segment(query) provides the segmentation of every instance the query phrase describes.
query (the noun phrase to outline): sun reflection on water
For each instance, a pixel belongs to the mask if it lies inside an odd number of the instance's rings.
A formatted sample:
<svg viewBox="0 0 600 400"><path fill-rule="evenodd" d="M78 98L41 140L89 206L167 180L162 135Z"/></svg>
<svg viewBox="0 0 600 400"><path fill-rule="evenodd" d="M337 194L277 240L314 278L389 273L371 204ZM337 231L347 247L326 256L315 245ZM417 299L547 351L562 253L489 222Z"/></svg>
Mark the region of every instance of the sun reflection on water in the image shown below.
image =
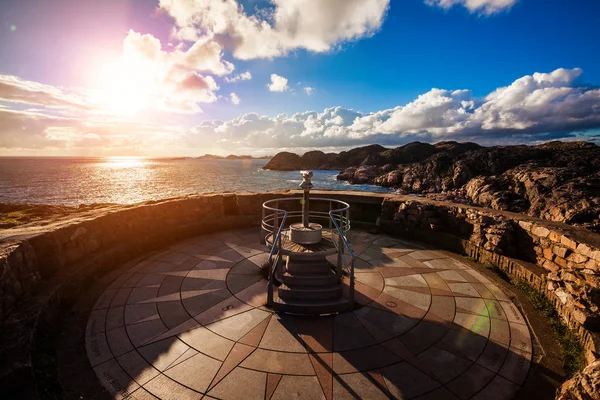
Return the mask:
<svg viewBox="0 0 600 400"><path fill-rule="evenodd" d="M142 157L131 157L115 156L110 157L106 157L102 165L103 167L111 169L122 169L129 168L142 167L147 165L149 161Z"/></svg>

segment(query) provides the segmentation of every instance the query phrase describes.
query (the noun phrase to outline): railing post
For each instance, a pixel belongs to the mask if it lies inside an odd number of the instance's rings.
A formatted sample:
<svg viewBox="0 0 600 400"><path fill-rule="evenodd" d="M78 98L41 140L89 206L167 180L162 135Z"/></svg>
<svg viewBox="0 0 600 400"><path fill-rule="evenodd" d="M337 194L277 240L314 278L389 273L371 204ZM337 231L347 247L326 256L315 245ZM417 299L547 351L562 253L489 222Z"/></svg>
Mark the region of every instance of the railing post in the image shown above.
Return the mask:
<svg viewBox="0 0 600 400"><path fill-rule="evenodd" d="M272 280L271 271L269 271L268 290L268 297L267 304L270 306L272 306L274 301L273 284Z"/></svg>
<svg viewBox="0 0 600 400"><path fill-rule="evenodd" d="M354 293L355 285L354 266L354 259L353 257L351 261L350 272L350 286L349 295L351 304L354 304Z"/></svg>
<svg viewBox="0 0 600 400"><path fill-rule="evenodd" d="M343 258L344 246L342 234L338 231L338 249L337 262L337 266L336 275L338 279L342 276L343 264Z"/></svg>
<svg viewBox="0 0 600 400"><path fill-rule="evenodd" d="M278 273L277 278L278 276L278 280L282 280L283 273L282 272L282 266L283 264L281 259L282 255L282 235L279 236L278 245L278 253L279 255L277 259L277 263L276 270Z"/></svg>
<svg viewBox="0 0 600 400"><path fill-rule="evenodd" d="M265 228L265 208L264 203L262 209L262 214L260 230L260 238L259 243L264 245L266 242L266 236L267 234Z"/></svg>
<svg viewBox="0 0 600 400"><path fill-rule="evenodd" d="M278 219L279 210L278 209L278 201L276 201L276 204L274 214L273 233L274 236L279 226ZM273 240L275 240L275 237L273 237Z"/></svg>

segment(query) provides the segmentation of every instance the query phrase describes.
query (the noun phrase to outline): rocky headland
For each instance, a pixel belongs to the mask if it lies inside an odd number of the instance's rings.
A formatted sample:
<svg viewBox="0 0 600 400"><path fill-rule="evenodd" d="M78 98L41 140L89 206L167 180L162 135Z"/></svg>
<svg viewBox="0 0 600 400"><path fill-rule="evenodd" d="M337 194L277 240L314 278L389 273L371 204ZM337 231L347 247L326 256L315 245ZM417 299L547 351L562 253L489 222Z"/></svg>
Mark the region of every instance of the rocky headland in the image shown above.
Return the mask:
<svg viewBox="0 0 600 400"><path fill-rule="evenodd" d="M550 142L534 146L523 145L483 147L475 143L441 142L433 145L419 142L414 142L391 150L378 145L371 145L336 154L317 151L308 152L301 156L286 152L279 153L269 161L264 168L278 170L317 169L341 170L337 178L355 184L368 183L393 188L402 194L419 194L431 198L522 213L548 220L581 226L600 233L600 147L590 142Z"/></svg>

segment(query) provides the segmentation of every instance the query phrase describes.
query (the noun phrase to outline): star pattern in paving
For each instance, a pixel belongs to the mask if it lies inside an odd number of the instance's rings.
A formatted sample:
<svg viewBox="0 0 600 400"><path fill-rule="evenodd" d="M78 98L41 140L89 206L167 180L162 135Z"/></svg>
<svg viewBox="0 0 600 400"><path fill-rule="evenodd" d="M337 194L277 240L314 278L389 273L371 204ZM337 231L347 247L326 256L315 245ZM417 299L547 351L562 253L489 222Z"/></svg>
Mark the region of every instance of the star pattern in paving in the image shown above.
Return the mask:
<svg viewBox="0 0 600 400"><path fill-rule="evenodd" d="M114 398L149 399L347 399L357 398L488 399L510 399L524 382L532 357L532 342L527 324L518 309L496 285L474 269L442 252L391 237L355 232L348 236L357 255L355 298L358 305L353 311L337 315L314 317L277 314L266 307L267 283L261 276L260 267L267 259L266 247L260 245L258 232L252 228L196 237L149 256L116 279L99 298L90 314L86 331L86 344L89 360L100 381Z"/></svg>

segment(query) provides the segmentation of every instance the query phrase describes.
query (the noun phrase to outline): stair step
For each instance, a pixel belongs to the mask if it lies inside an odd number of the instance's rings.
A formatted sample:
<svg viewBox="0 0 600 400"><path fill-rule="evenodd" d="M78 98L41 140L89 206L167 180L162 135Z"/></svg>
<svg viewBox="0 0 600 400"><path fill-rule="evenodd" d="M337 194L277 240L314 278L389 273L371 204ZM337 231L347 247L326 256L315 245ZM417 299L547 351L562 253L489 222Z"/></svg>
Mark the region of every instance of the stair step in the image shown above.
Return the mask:
<svg viewBox="0 0 600 400"><path fill-rule="evenodd" d="M326 260L321 258L316 260L298 260L294 258L288 258L287 265L286 264L287 271L294 273L319 273L323 274L327 273L331 271L334 266Z"/></svg>
<svg viewBox="0 0 600 400"><path fill-rule="evenodd" d="M292 285L291 287L283 284L279 287L278 292L279 298L283 299L308 300L314 300L337 299L342 297L342 284L334 284L319 286Z"/></svg>
<svg viewBox="0 0 600 400"><path fill-rule="evenodd" d="M327 285L336 284L338 281L336 274L331 271L324 273L308 273L304 271L302 272L292 272L294 273L286 272L282 277L282 282L288 286L300 285L301 286L323 286Z"/></svg>
<svg viewBox="0 0 600 400"><path fill-rule="evenodd" d="M333 300L290 300L278 298L273 304L273 308L276 310L291 313L307 315L316 315L336 313L345 311L351 308L352 304L347 298L341 298Z"/></svg>

